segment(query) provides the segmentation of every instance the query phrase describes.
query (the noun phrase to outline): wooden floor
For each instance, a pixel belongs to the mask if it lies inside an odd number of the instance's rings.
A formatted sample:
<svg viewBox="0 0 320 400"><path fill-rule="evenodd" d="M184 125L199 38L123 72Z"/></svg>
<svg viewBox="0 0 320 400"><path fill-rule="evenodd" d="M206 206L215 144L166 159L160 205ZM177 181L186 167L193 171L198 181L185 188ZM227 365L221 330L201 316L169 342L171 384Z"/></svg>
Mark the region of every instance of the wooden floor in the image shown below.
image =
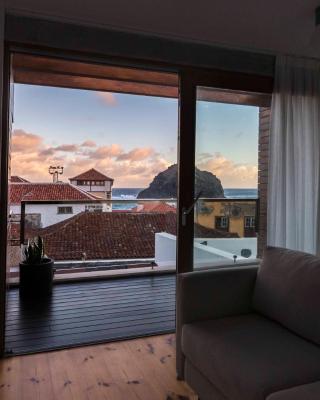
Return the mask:
<svg viewBox="0 0 320 400"><path fill-rule="evenodd" d="M72 283L55 285L51 299L47 301L28 301L20 299L18 289L9 290L7 305L6 330L6 350L8 354L23 354L94 343L174 332L175 326L175 275L159 275L155 276L134 277L92 282Z"/></svg>
<svg viewBox="0 0 320 400"><path fill-rule="evenodd" d="M198 399L185 383L176 380L175 367L175 351L174 334L141 339L91 346L38 354L13 357L0 360L0 399L11 400L96 400L104 399L111 400L193 400Z"/></svg>

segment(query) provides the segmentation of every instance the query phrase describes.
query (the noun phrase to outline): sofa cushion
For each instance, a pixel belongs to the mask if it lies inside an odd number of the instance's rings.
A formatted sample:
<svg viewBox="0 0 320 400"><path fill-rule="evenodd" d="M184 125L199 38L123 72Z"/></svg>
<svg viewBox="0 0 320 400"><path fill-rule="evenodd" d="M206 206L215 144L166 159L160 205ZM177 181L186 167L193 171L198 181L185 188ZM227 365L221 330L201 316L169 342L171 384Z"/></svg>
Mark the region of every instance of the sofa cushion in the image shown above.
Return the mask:
<svg viewBox="0 0 320 400"><path fill-rule="evenodd" d="M271 247L267 247L265 251L262 263L257 276L253 299L253 308L264 315L280 323L289 329L306 338L320 345L320 319L317 310L320 310L320 258L309 254L286 249Z"/></svg>
<svg viewBox="0 0 320 400"><path fill-rule="evenodd" d="M246 315L199 322L184 325L182 331L182 350L188 360L215 386L228 398L235 400L264 400L271 393L320 379L320 347L295 335L280 325L257 314Z"/></svg>
<svg viewBox="0 0 320 400"><path fill-rule="evenodd" d="M266 400L320 400L320 381L317 382L314 382L309 384L303 385L285 390L280 391L268 396Z"/></svg>

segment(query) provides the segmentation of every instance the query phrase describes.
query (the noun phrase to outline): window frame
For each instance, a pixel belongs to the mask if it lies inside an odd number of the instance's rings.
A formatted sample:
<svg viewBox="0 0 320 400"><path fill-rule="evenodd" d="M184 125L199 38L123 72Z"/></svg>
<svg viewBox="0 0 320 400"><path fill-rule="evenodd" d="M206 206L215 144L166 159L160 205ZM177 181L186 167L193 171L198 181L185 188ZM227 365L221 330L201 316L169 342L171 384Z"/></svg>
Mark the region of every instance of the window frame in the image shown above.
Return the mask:
<svg viewBox="0 0 320 400"><path fill-rule="evenodd" d="M58 206L57 209L57 214L60 215L68 215L73 214L73 207L71 206ZM72 211L70 212L64 212L60 211L63 209L69 209Z"/></svg>

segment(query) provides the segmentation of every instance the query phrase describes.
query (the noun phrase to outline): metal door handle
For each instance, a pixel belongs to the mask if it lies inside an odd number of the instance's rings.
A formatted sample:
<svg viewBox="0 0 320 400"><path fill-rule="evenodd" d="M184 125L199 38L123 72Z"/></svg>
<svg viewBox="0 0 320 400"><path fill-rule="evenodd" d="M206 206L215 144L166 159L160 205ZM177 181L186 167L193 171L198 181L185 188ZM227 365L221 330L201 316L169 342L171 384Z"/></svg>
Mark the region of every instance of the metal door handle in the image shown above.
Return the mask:
<svg viewBox="0 0 320 400"><path fill-rule="evenodd" d="M182 209L182 226L186 226L187 224L187 217L194 208L202 193L202 191L200 191L196 197L193 202L188 208L184 207Z"/></svg>

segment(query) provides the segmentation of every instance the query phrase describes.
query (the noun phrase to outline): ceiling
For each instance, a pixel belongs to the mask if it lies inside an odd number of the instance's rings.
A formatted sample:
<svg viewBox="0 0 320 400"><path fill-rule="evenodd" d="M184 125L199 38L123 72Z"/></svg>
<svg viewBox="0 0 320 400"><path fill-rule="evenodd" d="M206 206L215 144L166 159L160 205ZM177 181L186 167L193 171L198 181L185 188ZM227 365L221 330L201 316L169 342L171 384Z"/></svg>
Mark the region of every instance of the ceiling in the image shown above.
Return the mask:
<svg viewBox="0 0 320 400"><path fill-rule="evenodd" d="M122 30L146 33L159 36L226 46L231 47L278 53L315 56L314 49L310 48L309 43L314 31L314 9L320 4L320 0L199 0L195 1L187 0L59 0L52 1L33 0L4 0L8 10L73 22Z"/></svg>

